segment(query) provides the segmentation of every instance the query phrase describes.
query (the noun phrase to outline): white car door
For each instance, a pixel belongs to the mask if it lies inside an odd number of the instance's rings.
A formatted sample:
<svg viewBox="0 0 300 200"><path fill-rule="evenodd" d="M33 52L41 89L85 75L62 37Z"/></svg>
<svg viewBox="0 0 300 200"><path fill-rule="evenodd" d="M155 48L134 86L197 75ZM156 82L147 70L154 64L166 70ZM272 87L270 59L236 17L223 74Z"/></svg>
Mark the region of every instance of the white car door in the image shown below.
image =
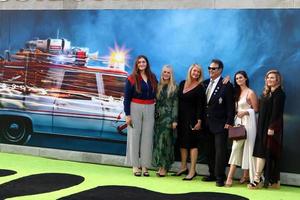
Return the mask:
<svg viewBox="0 0 300 200"><path fill-rule="evenodd" d="M56 99L54 104L53 119L53 133L59 134L79 136L88 137L93 137L97 138L101 136L102 127L103 123L102 119L103 115L99 102L95 99L98 94L98 90L96 77L96 73L92 73L81 71L66 71L64 76L60 90L60 93Z"/></svg>

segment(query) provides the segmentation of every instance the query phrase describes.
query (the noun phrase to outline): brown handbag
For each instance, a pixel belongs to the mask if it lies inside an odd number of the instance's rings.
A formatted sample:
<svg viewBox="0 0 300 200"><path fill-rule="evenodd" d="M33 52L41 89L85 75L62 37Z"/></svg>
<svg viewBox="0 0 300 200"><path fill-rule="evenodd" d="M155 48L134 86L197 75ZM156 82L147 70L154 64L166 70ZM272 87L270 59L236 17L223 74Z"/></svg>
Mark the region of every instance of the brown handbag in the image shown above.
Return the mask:
<svg viewBox="0 0 300 200"><path fill-rule="evenodd" d="M228 135L229 139L235 140L239 140L246 139L247 137L247 132L244 125L239 124L239 125L231 127L230 129L229 127Z"/></svg>
<svg viewBox="0 0 300 200"><path fill-rule="evenodd" d="M242 140L247 138L247 132L245 127L242 123L242 118L241 120L241 124L235 125L237 126L230 127L228 131L228 135L229 139L236 140ZM235 121L237 117L238 116L235 116Z"/></svg>

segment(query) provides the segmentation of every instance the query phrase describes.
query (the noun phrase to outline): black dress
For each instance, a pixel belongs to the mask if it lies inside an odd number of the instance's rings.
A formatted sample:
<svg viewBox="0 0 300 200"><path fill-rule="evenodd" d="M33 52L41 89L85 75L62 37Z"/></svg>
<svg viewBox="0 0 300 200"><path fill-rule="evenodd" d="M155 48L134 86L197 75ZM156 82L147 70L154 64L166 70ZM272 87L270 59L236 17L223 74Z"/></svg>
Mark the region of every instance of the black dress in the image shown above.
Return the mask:
<svg viewBox="0 0 300 200"><path fill-rule="evenodd" d="M189 149L198 147L199 139L203 133L200 131L192 131L191 128L194 127L198 119L201 119L202 123L202 127L204 124L204 110L206 103L205 91L204 86L200 84L191 90L184 94L183 91L185 81L182 81L179 86L178 99L178 107L179 105L178 112L178 141L181 148L185 148Z"/></svg>
<svg viewBox="0 0 300 200"><path fill-rule="evenodd" d="M270 93L270 96L266 97L261 96L260 102L260 106L256 138L254 147L253 156L266 159L265 171L264 175L267 182L275 183L279 180L280 170L280 162L279 164L282 149L283 133L283 114L284 110L285 94L280 86L276 90ZM267 136L268 129L274 130L274 136Z"/></svg>

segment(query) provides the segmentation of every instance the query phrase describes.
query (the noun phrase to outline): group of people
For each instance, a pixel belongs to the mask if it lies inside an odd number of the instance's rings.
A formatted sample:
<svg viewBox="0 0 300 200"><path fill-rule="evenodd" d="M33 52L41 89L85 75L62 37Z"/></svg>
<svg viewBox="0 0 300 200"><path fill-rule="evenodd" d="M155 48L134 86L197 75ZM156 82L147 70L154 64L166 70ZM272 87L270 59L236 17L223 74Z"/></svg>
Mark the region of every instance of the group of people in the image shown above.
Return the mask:
<svg viewBox="0 0 300 200"><path fill-rule="evenodd" d="M280 73L276 70L269 70L265 77L265 85L261 97L258 99L254 91L249 88L249 80L246 71L238 71L234 76L234 84L230 84L229 77L222 78L224 66L222 61L217 59L212 60L208 69L210 77L204 81L202 66L193 63L189 68L186 79L177 86L175 80L172 66L168 65L163 66L159 82L151 69L147 56L141 55L136 58L132 74L128 76L125 87L124 109L126 116L126 121L128 129L127 142L126 163L132 167L134 176L149 176L148 169L152 166L157 168L156 176L165 177L174 160L174 145L175 141L179 144L181 160L180 170L172 175L177 176L186 175L182 180L189 181L197 176L196 167L198 153L199 141L205 140L208 161L209 175L203 177L201 181L215 181L217 186L232 186L234 174L237 166L243 168L243 175L239 183L249 183L247 188L254 189L264 187L280 188L280 159L282 146L283 126L283 116L285 97L282 87L282 79ZM247 138L243 140L234 140L229 161L227 160L228 130L237 124L243 124L247 132ZM228 164L231 164L227 177L225 171ZM188 169L188 157L190 157L190 164Z"/></svg>

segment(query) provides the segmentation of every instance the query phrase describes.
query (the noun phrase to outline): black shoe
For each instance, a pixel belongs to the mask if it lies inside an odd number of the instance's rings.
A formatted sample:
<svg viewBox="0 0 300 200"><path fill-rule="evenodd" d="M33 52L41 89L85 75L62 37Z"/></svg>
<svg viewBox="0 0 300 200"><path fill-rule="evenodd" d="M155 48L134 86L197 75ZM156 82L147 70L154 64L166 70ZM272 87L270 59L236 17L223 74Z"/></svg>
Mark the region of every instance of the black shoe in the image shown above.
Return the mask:
<svg viewBox="0 0 300 200"><path fill-rule="evenodd" d="M204 176L202 179L202 181L207 182L211 182L216 181L216 178L213 176Z"/></svg>
<svg viewBox="0 0 300 200"><path fill-rule="evenodd" d="M217 187L223 187L225 185L224 182L225 181L217 181L216 184Z"/></svg>
<svg viewBox="0 0 300 200"><path fill-rule="evenodd" d="M159 177L165 177L167 175L165 174L158 174Z"/></svg>
<svg viewBox="0 0 300 200"><path fill-rule="evenodd" d="M263 181L261 177L259 182L255 181L253 181L253 183L248 184L248 189L258 189L262 188L264 184L263 185Z"/></svg>
<svg viewBox="0 0 300 200"><path fill-rule="evenodd" d="M166 174L161 174L158 172L156 172L156 176L161 177L163 177L167 176L167 171Z"/></svg>
<svg viewBox="0 0 300 200"><path fill-rule="evenodd" d="M189 181L193 180L193 177L194 179L197 175L197 174L196 172L191 178L186 178L186 177L181 180L187 181Z"/></svg>
<svg viewBox="0 0 300 200"><path fill-rule="evenodd" d="M188 169L184 170L173 174L170 176L180 176L184 174L188 175L186 174L188 174Z"/></svg>
<svg viewBox="0 0 300 200"><path fill-rule="evenodd" d="M136 176L140 177L141 176L141 172L138 171L133 173L135 177Z"/></svg>
<svg viewBox="0 0 300 200"><path fill-rule="evenodd" d="M146 172L143 172L143 176L147 177L151 176L150 175L148 171L144 171Z"/></svg>

